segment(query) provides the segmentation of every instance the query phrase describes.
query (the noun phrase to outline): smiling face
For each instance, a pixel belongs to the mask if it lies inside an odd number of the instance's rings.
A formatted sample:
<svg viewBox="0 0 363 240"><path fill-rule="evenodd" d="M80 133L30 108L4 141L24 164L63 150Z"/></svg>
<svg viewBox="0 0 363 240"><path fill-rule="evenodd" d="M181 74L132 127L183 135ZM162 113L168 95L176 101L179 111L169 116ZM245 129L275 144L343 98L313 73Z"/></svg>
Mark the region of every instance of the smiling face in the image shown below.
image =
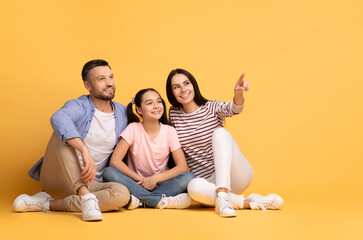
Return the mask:
<svg viewBox="0 0 363 240"><path fill-rule="evenodd" d="M154 91L147 91L142 95L141 102L141 106L139 107L136 106L136 110L140 116L141 115L143 117L144 121L153 120L159 120L162 116L164 112L164 108L163 105L162 100L159 94Z"/></svg>
<svg viewBox="0 0 363 240"><path fill-rule="evenodd" d="M171 84L172 91L177 101L185 107L189 104L195 104L194 99L195 94L194 92L194 88L192 84L188 78L183 74L177 74L172 77Z"/></svg>
<svg viewBox="0 0 363 240"><path fill-rule="evenodd" d="M88 78L84 83L85 86L87 90L89 90L91 97L101 100L103 100L108 101L113 99L115 94L115 86L114 77L111 69L107 66L98 66L90 70Z"/></svg>

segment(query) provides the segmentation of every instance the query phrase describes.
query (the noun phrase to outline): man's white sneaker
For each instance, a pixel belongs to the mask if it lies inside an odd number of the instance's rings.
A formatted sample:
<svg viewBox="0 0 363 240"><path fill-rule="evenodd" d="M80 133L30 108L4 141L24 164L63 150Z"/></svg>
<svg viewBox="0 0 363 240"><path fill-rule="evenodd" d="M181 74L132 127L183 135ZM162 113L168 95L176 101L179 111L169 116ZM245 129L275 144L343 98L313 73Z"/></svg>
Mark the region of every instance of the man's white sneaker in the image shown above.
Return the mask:
<svg viewBox="0 0 363 240"><path fill-rule="evenodd" d="M141 206L142 204L139 199L132 195L131 196L131 203L125 208L129 210L135 209Z"/></svg>
<svg viewBox="0 0 363 240"><path fill-rule="evenodd" d="M237 216L237 214L233 207L232 207L228 197L218 196L216 199L215 212L219 214L222 217L233 217Z"/></svg>
<svg viewBox="0 0 363 240"><path fill-rule="evenodd" d="M32 196L30 196L26 194L22 194L20 195L14 200L13 205L13 210L17 212L32 212L37 211L48 212L50 211L49 206L49 201L54 199L50 196L50 195L45 192L40 192Z"/></svg>
<svg viewBox="0 0 363 240"><path fill-rule="evenodd" d="M279 195L275 194L270 194L266 196L264 196L257 194L253 193L246 198L247 200L251 200L250 205L251 209L256 210L261 210L259 209L265 210L269 210L267 209L274 210L280 209L284 202L282 198Z"/></svg>
<svg viewBox="0 0 363 240"><path fill-rule="evenodd" d="M87 194L86 194L81 197L82 216L82 220L87 221L99 221L103 219L103 217L100 210L98 205L98 201L95 195L91 193Z"/></svg>
<svg viewBox="0 0 363 240"><path fill-rule="evenodd" d="M169 209L181 209L188 208L191 204L192 201L190 196L186 193L181 193L176 196L172 196L166 197L165 193L164 195L163 193L162 198L159 202L157 206L157 208L162 209L166 208Z"/></svg>

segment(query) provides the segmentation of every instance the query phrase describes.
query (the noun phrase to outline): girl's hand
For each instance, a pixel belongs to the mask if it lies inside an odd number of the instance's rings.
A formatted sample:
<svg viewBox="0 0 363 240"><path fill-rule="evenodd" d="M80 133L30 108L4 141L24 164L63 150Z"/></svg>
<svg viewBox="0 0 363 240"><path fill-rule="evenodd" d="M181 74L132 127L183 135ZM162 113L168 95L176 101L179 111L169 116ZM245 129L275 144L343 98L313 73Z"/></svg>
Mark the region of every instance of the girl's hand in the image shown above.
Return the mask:
<svg viewBox="0 0 363 240"><path fill-rule="evenodd" d="M243 92L245 92L249 90L250 88L250 84L246 81L244 79L245 73L243 73L240 77L235 86L234 93L234 98L233 100L236 105L242 105L244 101L243 94Z"/></svg>
<svg viewBox="0 0 363 240"><path fill-rule="evenodd" d="M141 184L141 186L148 190L152 190L156 187L157 187L158 182L157 181L155 177L153 176L145 178L138 182L138 184Z"/></svg>

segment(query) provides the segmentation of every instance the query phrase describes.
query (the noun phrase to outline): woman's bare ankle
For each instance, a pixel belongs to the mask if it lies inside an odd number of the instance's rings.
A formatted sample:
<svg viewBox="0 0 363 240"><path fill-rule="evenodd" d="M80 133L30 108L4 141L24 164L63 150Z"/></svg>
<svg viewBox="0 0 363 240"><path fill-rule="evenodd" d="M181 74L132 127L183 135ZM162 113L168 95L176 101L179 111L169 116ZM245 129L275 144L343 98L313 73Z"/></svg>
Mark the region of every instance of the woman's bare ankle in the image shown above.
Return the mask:
<svg viewBox="0 0 363 240"><path fill-rule="evenodd" d="M246 209L250 209L250 204L251 200L247 199L245 199L243 204L243 208Z"/></svg>

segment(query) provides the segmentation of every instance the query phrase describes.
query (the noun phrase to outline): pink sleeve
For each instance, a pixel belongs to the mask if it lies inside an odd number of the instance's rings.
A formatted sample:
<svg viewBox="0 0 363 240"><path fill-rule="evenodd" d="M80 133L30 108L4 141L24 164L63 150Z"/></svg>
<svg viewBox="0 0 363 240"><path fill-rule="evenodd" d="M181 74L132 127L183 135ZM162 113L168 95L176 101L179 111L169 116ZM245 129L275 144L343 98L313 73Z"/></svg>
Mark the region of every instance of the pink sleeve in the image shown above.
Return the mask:
<svg viewBox="0 0 363 240"><path fill-rule="evenodd" d="M132 124L132 123L128 125L120 135L119 138L124 138L126 142L130 145L132 145L134 138L135 134L135 130L136 124Z"/></svg>
<svg viewBox="0 0 363 240"><path fill-rule="evenodd" d="M169 134L169 142L170 152L173 152L178 149L181 148L180 142L179 141L177 135L176 129L174 127L170 127Z"/></svg>

